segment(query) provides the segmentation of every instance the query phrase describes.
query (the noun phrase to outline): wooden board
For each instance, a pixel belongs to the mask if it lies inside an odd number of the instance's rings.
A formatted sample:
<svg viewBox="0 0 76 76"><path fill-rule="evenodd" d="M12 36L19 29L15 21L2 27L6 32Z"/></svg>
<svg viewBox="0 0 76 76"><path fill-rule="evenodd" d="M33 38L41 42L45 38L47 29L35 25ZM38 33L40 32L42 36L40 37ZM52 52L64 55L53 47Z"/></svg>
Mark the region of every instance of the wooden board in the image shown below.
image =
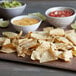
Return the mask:
<svg viewBox="0 0 76 76"><path fill-rule="evenodd" d="M44 63L40 63L37 61L33 61L29 58L31 57L26 56L25 58L19 57L15 54L6 54L0 53L0 59L8 60L12 61L16 61L17 62L30 64L39 65L49 67L59 68L73 71L76 71L76 57L75 57L70 61L72 62L65 62L60 60L51 62ZM16 30L10 25L9 27L4 29L0 28L1 32L0 33L3 31L12 31L16 32ZM43 26L44 27L50 26L48 22L43 22L39 29L37 30L42 30Z"/></svg>
<svg viewBox="0 0 76 76"><path fill-rule="evenodd" d="M0 55L0 59L12 61L15 61L21 63L31 64L36 65L45 66L51 68L51 67L54 68L58 68L72 71L76 71L76 57L75 57L70 61L72 62L65 62L60 60L56 61L49 62L45 63L40 63L37 61L32 61L29 56L24 57L26 58L19 57L15 54L5 54L1 53Z"/></svg>

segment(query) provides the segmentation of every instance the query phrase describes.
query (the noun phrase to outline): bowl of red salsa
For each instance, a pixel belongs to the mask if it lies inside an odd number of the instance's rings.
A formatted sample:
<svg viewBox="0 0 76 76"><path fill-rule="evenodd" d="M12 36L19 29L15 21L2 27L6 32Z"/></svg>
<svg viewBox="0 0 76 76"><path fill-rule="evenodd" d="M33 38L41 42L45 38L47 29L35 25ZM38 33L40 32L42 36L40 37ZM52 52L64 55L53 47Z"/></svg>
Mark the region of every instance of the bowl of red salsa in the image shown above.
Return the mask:
<svg viewBox="0 0 76 76"><path fill-rule="evenodd" d="M46 16L48 21L50 24L55 26L56 27L66 28L68 26L74 21L76 14L76 12L74 8L68 7L53 7L48 9L47 9L45 13Z"/></svg>

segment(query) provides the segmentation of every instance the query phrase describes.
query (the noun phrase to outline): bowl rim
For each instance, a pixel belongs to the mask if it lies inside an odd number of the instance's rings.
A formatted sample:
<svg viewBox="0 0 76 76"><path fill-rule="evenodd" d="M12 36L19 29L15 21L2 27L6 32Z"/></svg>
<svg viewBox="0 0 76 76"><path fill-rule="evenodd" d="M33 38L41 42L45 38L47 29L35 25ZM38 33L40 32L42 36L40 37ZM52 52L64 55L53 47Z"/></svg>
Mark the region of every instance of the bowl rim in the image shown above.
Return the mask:
<svg viewBox="0 0 76 76"><path fill-rule="evenodd" d="M68 18L76 15L76 9L71 7L59 6L57 7L52 7L48 9L45 11L45 15L50 18L57 18L55 19L60 18L58 19ZM66 8L71 10L75 13L73 15L66 17L55 17L49 16L47 12L49 12L47 11L54 8Z"/></svg>
<svg viewBox="0 0 76 76"><path fill-rule="evenodd" d="M13 17L10 21L12 25L22 27L28 27L33 26L39 23L41 24L42 20L42 19L37 16L27 15L21 15L19 16ZM25 25L17 25L12 22L16 19L14 18L18 18L19 17L31 17L29 18L33 17L37 17L33 19L39 18L36 20L39 20L39 22L35 24L29 25L23 26Z"/></svg>
<svg viewBox="0 0 76 76"><path fill-rule="evenodd" d="M4 8L0 6L0 8L5 9L15 9L26 6L28 4L21 2L23 1L18 1L22 3L22 6L18 6L14 8ZM3 2L5 1L0 1L0 4Z"/></svg>

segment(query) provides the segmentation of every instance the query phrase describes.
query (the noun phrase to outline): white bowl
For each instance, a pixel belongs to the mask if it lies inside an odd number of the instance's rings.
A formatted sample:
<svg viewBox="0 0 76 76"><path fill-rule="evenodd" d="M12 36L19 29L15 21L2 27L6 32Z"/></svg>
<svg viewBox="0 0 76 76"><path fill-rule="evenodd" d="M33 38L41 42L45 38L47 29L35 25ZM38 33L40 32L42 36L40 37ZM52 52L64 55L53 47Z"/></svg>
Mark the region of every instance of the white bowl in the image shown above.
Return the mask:
<svg viewBox="0 0 76 76"><path fill-rule="evenodd" d="M18 16L11 19L11 23L17 31L21 31L21 30L25 33L32 32L36 30L37 30L40 25L42 21L39 17L35 16L21 15L23 16ZM19 20L23 18L33 18L39 20L39 22L35 24L31 25L24 26L20 25L16 25L12 22L15 20Z"/></svg>
<svg viewBox="0 0 76 76"><path fill-rule="evenodd" d="M54 7L52 8L48 8L50 9L46 10L45 14L49 23L52 25L54 25L56 27L60 27L65 28L73 22L75 18L76 14L76 12L74 8L68 7ZM66 9L71 10L75 13L73 15L66 17L52 17L48 15L49 13L54 11L61 10L68 10Z"/></svg>
<svg viewBox="0 0 76 76"><path fill-rule="evenodd" d="M20 2L24 5L13 8L6 8L0 7L0 17L2 17L6 19L9 19L13 17L18 16L22 14L26 7L26 3ZM1 4L3 1L0 1Z"/></svg>

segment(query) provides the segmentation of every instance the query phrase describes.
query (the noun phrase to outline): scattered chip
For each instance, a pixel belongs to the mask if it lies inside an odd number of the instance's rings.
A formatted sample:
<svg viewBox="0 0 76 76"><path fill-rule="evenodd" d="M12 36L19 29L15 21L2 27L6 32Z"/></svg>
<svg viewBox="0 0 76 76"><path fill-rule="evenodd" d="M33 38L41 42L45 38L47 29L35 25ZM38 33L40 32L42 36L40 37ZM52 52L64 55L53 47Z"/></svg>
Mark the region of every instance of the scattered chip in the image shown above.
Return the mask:
<svg viewBox="0 0 76 76"><path fill-rule="evenodd" d="M9 53L13 53L17 51L10 48L2 48L0 51L0 52L4 53L8 53L7 54Z"/></svg>
<svg viewBox="0 0 76 76"><path fill-rule="evenodd" d="M11 42L9 38L5 39L5 40L3 44L4 45L10 44Z"/></svg>
<svg viewBox="0 0 76 76"><path fill-rule="evenodd" d="M72 61L69 59L73 58L72 51L73 50L67 50L63 52L59 57L59 58L64 60L65 61Z"/></svg>
<svg viewBox="0 0 76 76"><path fill-rule="evenodd" d="M2 35L8 37L9 38L13 38L17 36L18 34L11 32L3 32Z"/></svg>
<svg viewBox="0 0 76 76"><path fill-rule="evenodd" d="M57 60L57 58L55 58L47 51L45 51L42 55L40 59L40 63L46 62L53 61Z"/></svg>
<svg viewBox="0 0 76 76"><path fill-rule="evenodd" d="M76 34L74 30L70 30L72 31L68 31L66 34L66 38L68 38L75 46L76 44Z"/></svg>
<svg viewBox="0 0 76 76"><path fill-rule="evenodd" d="M50 31L50 35L60 36L64 36L65 34L64 30L60 28L55 29L51 30Z"/></svg>

